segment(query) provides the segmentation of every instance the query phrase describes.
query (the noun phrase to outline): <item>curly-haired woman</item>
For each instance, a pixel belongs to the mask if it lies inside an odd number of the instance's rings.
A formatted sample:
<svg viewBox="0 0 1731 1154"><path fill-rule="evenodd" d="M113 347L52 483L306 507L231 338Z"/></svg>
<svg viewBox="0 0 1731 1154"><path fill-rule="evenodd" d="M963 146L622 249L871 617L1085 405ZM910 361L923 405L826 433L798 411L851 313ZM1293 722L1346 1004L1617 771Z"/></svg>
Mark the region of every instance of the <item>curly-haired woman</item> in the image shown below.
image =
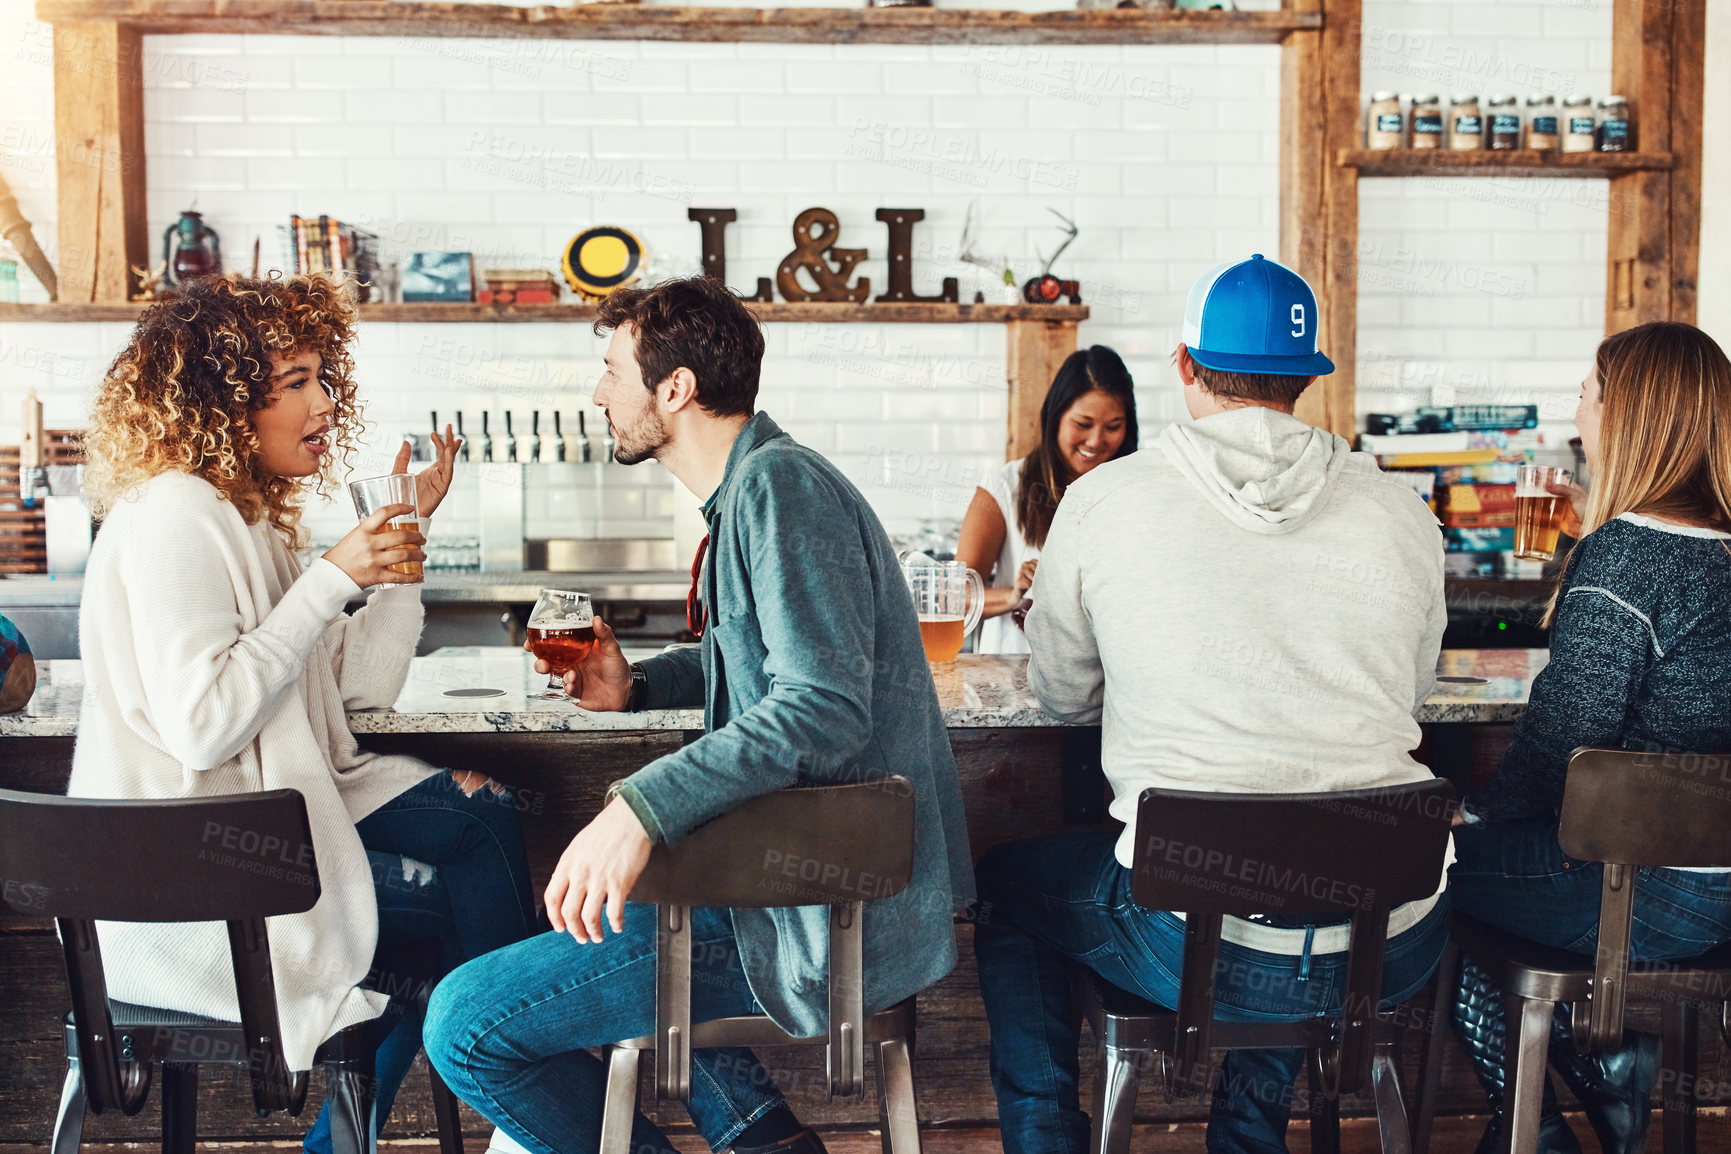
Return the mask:
<svg viewBox="0 0 1731 1154"><path fill-rule="evenodd" d="M419 1018L363 985L370 974L401 975L411 953L435 943L446 968L527 936L534 910L515 809L478 774L444 773L412 757L361 752L347 725L344 710L392 705L406 679L423 618L418 581L386 566L424 557L418 532L380 530L406 506L380 509L309 566L299 560L301 501L310 488L332 484L335 456L352 454L361 425L349 345L354 314L339 285L318 277L259 280L230 275L196 280L175 299L148 308L100 386L87 439L87 487L104 522L89 559L80 618L85 691L69 794L88 797L171 798L293 788L305 796L323 892L308 913L271 919L271 950L286 1057L293 1069L309 1069L316 1046L339 1029L378 1018L377 1117L381 1123L420 1043ZM103 923L100 933L112 997L235 1021L234 989L222 927ZM415 479L423 526L450 485L457 442L447 428L436 463ZM305 1141L318 1154L332 1148L323 1114ZM345 605L370 587L366 606L351 614Z"/></svg>

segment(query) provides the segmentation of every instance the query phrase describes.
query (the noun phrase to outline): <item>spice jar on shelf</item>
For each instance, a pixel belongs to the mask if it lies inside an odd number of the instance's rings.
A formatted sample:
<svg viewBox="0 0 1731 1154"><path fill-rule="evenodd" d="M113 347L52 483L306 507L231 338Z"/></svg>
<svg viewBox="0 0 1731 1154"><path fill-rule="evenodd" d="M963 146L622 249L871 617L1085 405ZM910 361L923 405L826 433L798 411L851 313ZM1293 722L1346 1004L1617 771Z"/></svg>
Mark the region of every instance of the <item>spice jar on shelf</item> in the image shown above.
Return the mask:
<svg viewBox="0 0 1731 1154"><path fill-rule="evenodd" d="M1574 96L1564 101L1562 118L1564 130L1561 150L1566 153L1589 152L1594 151L1596 146L1595 121L1591 96Z"/></svg>
<svg viewBox="0 0 1731 1154"><path fill-rule="evenodd" d="M1444 135L1444 117L1440 95L1414 96L1411 106L1412 140L1411 147L1415 149L1436 149L1442 146Z"/></svg>
<svg viewBox="0 0 1731 1154"><path fill-rule="evenodd" d="M1489 101L1487 141L1489 149L1495 151L1512 151L1521 147L1521 118L1517 98L1512 95L1495 95Z"/></svg>
<svg viewBox="0 0 1731 1154"><path fill-rule="evenodd" d="M1557 149L1559 138L1556 100L1552 94L1527 96L1527 130L1526 147L1534 150L1549 151Z"/></svg>
<svg viewBox="0 0 1731 1154"><path fill-rule="evenodd" d="M1599 121L1597 127L1597 150L1601 152L1623 152L1632 150L1632 143L1626 100L1623 96L1611 95L1599 101Z"/></svg>
<svg viewBox="0 0 1731 1154"><path fill-rule="evenodd" d="M1451 101L1449 147L1455 151L1475 151L1483 148L1483 120L1477 95L1455 95Z"/></svg>
<svg viewBox="0 0 1731 1154"><path fill-rule="evenodd" d="M1404 140L1404 122L1399 94L1389 91L1378 91L1373 94L1368 108L1367 147L1373 150L1390 150L1402 147Z"/></svg>

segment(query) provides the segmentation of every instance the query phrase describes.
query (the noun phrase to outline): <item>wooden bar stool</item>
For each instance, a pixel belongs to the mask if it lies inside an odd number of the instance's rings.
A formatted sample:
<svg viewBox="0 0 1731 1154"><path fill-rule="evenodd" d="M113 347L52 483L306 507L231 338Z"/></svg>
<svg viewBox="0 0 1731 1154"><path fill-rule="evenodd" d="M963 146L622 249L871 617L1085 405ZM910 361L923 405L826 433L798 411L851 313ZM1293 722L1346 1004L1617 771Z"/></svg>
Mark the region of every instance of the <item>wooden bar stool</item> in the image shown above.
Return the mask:
<svg viewBox="0 0 1731 1154"><path fill-rule="evenodd" d="M639 1055L654 1050L656 1100L688 1100L693 1048L771 1045L826 1046L830 1097L855 1097L863 1091L864 1046L871 1045L876 1063L882 1144L886 1154L918 1154L920 1143L911 1060L915 1018L912 998L867 1017L864 1012L863 927L865 900L891 897L905 889L914 870L914 788L906 778L895 776L866 783L786 789L754 798L699 828L674 846L657 845L630 897L658 906L655 1033L607 1046L608 1080L601 1141L601 1154L627 1154L637 1100ZM770 908L829 905L828 947L829 1030L813 1038L789 1035L764 1014L691 1022L691 907Z"/></svg>
<svg viewBox="0 0 1731 1154"><path fill-rule="evenodd" d="M17 913L56 918L73 1005L65 1026L68 1067L53 1138L52 1154L78 1154L85 1112L137 1114L147 1101L155 1067L161 1066L163 1154L195 1154L198 1067L207 1063L249 1067L253 1105L261 1118L279 1110L298 1117L308 1088L308 1071L290 1071L283 1053L266 918L309 911L321 892L303 796L287 789L240 795L164 801L91 800L0 790L0 877L6 878L5 901ZM96 921L171 923L225 921L238 996L240 1023L110 1000L95 927ZM335 1154L373 1154L374 1023L361 1023L332 1035L314 1056L326 1073ZM294 861L296 868L256 870L215 867L204 858L211 830L237 829L273 848L269 862ZM442 1154L462 1154L457 1099L433 1073L434 1102Z"/></svg>
<svg viewBox="0 0 1731 1154"><path fill-rule="evenodd" d="M1186 925L1178 1008L1165 1008L1082 972L1083 1005L1098 1045L1090 1149L1098 1154L1126 1154L1142 1068L1158 1054L1169 1094L1206 1093L1214 1083L1213 1049L1307 1048L1311 1085L1324 1107L1312 1120L1312 1151L1339 1154L1339 1097L1371 1085L1383 1150L1405 1154L1410 1128L1398 1080L1399 1023L1379 1008L1389 915L1394 906L1434 895L1441 883L1455 791L1446 781L1434 780L1383 789L1299 795L1234 794L1148 789L1139 796L1131 895L1140 908L1184 913ZM1215 983L1224 917L1257 914L1328 919L1351 914L1346 990L1341 1014L1291 1022L1214 1021ZM1325 879L1323 886L1293 884L1294 879Z"/></svg>
<svg viewBox="0 0 1731 1154"><path fill-rule="evenodd" d="M1590 958L1534 943L1459 913L1451 918L1451 944L1439 969L1431 1039L1422 1060L1414 1152L1426 1154L1440 1078L1448 1015L1459 956L1471 957L1503 991L1507 1016L1502 1153L1536 1151L1552 1016L1557 1003L1572 1004L1572 1036L1580 1053L1614 1053L1623 1045L1625 1009L1630 997L1662 1004L1663 1068L1675 1075L1663 1089L1664 1154L1687 1154L1695 1149L1695 1104L1699 1005L1709 1002L1722 1010L1731 994L1731 943L1690 960L1631 963L1630 952L1636 869L1643 866L1696 867L1731 866L1731 756L1580 748L1569 760L1558 838L1565 854L1604 865L1597 954ZM1731 1022L1720 1020L1731 1043Z"/></svg>

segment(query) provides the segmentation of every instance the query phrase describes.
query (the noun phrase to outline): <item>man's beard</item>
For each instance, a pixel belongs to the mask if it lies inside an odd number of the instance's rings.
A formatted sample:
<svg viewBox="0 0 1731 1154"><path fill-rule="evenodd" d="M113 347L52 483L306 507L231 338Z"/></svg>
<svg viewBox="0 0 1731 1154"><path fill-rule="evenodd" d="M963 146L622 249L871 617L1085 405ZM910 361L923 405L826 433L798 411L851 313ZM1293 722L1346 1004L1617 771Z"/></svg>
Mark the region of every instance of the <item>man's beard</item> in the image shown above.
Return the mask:
<svg viewBox="0 0 1731 1154"><path fill-rule="evenodd" d="M653 407L648 407L644 415L631 430L615 429L615 443L614 460L621 465L634 465L655 457L661 447L667 443L668 437L664 424Z"/></svg>

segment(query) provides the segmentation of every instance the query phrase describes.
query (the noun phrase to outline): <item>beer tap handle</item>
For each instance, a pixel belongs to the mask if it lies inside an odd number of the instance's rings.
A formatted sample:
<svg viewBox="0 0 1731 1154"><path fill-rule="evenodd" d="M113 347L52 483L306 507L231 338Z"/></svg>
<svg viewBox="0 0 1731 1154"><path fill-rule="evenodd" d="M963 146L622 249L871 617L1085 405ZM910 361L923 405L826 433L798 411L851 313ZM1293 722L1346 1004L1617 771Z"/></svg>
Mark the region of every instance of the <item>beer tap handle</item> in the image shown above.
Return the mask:
<svg viewBox="0 0 1731 1154"><path fill-rule="evenodd" d="M513 427L513 420L511 411L507 410L505 414L505 430L507 450L507 462L513 463L517 461L517 447Z"/></svg>

